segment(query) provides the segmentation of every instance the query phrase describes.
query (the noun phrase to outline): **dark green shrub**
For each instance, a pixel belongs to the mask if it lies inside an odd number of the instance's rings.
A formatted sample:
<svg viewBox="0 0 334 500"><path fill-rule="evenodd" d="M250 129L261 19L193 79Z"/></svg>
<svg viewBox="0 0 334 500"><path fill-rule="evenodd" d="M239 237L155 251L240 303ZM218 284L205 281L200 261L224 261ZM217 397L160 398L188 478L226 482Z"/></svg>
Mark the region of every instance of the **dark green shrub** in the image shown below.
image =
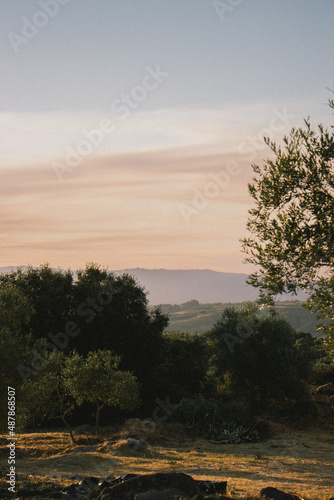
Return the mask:
<svg viewBox="0 0 334 500"><path fill-rule="evenodd" d="M238 412L236 407L233 408L230 404L219 400L201 398L191 399L183 398L178 408L173 415L174 419L188 426L204 433L213 442L218 443L238 443L242 441L256 441L260 438L257 433L252 427L252 423L247 419L242 419L243 412Z"/></svg>
<svg viewBox="0 0 334 500"><path fill-rule="evenodd" d="M299 399L306 397L305 384L309 372L305 365L309 361L302 351L295 346L296 332L286 319L274 313L260 315L254 304L247 304L239 310L231 308L225 310L220 321L216 324L211 333L214 350L211 360L211 364L220 382L223 393L228 395L233 399L239 399L250 402L254 407L267 405L273 400Z"/></svg>

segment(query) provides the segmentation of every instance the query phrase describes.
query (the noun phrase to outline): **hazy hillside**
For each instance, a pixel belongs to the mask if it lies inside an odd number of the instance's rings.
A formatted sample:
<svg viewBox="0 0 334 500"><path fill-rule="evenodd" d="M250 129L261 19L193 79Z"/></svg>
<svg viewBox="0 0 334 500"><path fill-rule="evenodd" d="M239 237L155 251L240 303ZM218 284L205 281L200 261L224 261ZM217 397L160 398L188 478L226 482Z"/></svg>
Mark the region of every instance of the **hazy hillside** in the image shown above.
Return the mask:
<svg viewBox="0 0 334 500"><path fill-rule="evenodd" d="M196 300L202 304L225 303L239 303L247 301L252 301L258 299L258 291L251 286L246 284L247 274L239 273L230 273L218 272L210 270L176 270L135 268L131 269L115 270L114 272L119 275L127 273L135 277L139 284L143 286L148 293L149 305L168 304L182 304L191 300ZM304 292L299 292L297 296L283 295L278 300L306 300L307 296ZM0 272L5 273L18 268L16 266L0 268ZM28 266L21 266L23 270Z"/></svg>
<svg viewBox="0 0 334 500"><path fill-rule="evenodd" d="M237 303L256 300L258 297L258 291L249 285L246 284L247 274L217 272L210 270L171 270L159 269L153 270L138 268L134 269L126 269L115 271L118 275L125 272L135 277L141 285L150 292L148 296L150 305L165 304L181 304L193 299L198 301L203 304L208 303L226 303L230 302ZM306 300L306 294L301 292L296 296L287 296L289 300ZM285 294L281 299L286 301L287 297Z"/></svg>
<svg viewBox="0 0 334 500"><path fill-rule="evenodd" d="M204 304L199 303L195 300L179 305L164 304L160 305L163 312L168 314L170 319L170 323L167 329L172 330L186 331L192 333L203 333L211 329L215 323L219 320L224 309L233 306L238 308L243 304L237 303L222 304L224 303ZM316 316L308 311L302 306L302 302L297 301L287 302L280 302L275 305L277 312L286 317L293 327L298 331L308 332L314 335L319 335L316 326Z"/></svg>

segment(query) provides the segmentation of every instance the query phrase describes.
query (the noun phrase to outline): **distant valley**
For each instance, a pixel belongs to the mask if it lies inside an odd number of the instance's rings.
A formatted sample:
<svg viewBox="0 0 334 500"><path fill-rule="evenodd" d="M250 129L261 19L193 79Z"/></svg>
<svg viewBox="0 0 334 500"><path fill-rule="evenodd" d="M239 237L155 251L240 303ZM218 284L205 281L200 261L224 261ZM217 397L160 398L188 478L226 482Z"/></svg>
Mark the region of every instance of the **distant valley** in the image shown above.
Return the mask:
<svg viewBox="0 0 334 500"><path fill-rule="evenodd" d="M180 305L174 305L166 304L160 306L163 312L168 314L170 321L167 330L172 330L185 331L191 333L204 333L211 329L220 318L225 308L234 306L233 307L237 308L241 307L242 303L229 303L201 304L194 300ZM316 336L321 335L317 331L316 320L316 316L304 308L302 302L297 301L276 302L275 309L280 315L285 316L296 330L309 333Z"/></svg>
<svg viewBox="0 0 334 500"><path fill-rule="evenodd" d="M255 301L258 297L258 290L246 284L247 274L217 272L210 270L174 270L158 269L154 270L139 268L112 271L117 275L130 274L148 293L149 306L160 305L163 312L168 313L170 320L168 330L176 330L201 333L210 330L219 319L224 309L228 306L240 307L241 303L248 301ZM277 311L286 316L296 329L314 334L316 333L316 316L302 307L302 302L306 300L307 294L299 291L298 296L282 295L276 305ZM0 273L7 273L18 268L14 266L0 268ZM20 266L24 270L28 266Z"/></svg>
<svg viewBox="0 0 334 500"><path fill-rule="evenodd" d="M118 275L126 273L134 277L140 285L144 287L146 292L148 292L148 300L150 305L169 304L182 304L191 300L196 300L202 304L225 303L239 303L247 301L255 301L258 297L258 291L254 288L246 283L248 275L243 273L237 273L219 272L205 269L201 270L196 269L192 270L176 270L133 268L132 269L110 270ZM296 296L284 294L277 299L280 301L286 300L291 301L296 300L303 301L307 299L307 294L303 292L299 292ZM6 273L18 268L18 266L0 267L0 273ZM21 269L27 269L27 266L21 266Z"/></svg>

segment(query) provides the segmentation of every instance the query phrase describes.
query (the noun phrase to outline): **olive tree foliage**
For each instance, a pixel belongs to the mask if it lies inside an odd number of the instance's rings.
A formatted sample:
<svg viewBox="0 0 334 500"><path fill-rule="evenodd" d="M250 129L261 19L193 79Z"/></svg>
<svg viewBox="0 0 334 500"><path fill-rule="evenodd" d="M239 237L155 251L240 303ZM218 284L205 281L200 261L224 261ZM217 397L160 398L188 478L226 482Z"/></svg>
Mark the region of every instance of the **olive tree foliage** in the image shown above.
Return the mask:
<svg viewBox="0 0 334 500"><path fill-rule="evenodd" d="M334 99L329 99L329 105L333 110L334 108ZM330 90L334 95L334 90L330 89L327 90Z"/></svg>
<svg viewBox="0 0 334 500"><path fill-rule="evenodd" d="M75 443L75 438L71 428L68 422L68 418L75 408L75 402L73 398L66 389L63 371L66 358L63 352L52 352L41 369L36 376L32 378L22 386L22 395L19 404L19 411L20 425L24 427L34 425L40 425L47 419L60 419L68 429L72 442Z"/></svg>
<svg viewBox="0 0 334 500"><path fill-rule="evenodd" d="M246 260L259 268L250 275L248 282L260 290L260 301L271 303L275 295L283 293L296 293L298 288L310 291L309 307L318 312L327 326L327 333L334 338L333 314L334 310L334 141L333 132L319 125L317 130L312 130L309 121L305 121L305 126L292 129L289 135L284 137L283 146L279 146L268 138L264 140L273 153L274 159L267 159L262 166L253 165L255 176L249 187L249 191L255 202L255 207L250 210L247 228L252 236L242 240L243 251L247 254Z"/></svg>
<svg viewBox="0 0 334 500"><path fill-rule="evenodd" d="M96 404L96 430L98 434L100 413L104 406L116 406L124 410L131 410L139 406L139 385L135 377L129 372L118 370L120 358L107 351L90 351L86 357L80 355L75 351L67 356L62 352L52 352L39 372L22 386L22 396L19 403L20 423L21 427L41 424L47 419L60 419L69 431L72 441L75 442L75 438L68 422L68 418L76 406L87 402Z"/></svg>
<svg viewBox="0 0 334 500"><path fill-rule="evenodd" d="M89 352L86 357L74 352L66 358L64 367L62 374L65 389L74 399L79 406L85 402L94 403L96 407L96 432L98 435L101 410L106 406L113 406L124 410L131 411L139 406L139 385L136 378L131 372L118 370L120 362L120 357L113 355L111 351L98 350Z"/></svg>

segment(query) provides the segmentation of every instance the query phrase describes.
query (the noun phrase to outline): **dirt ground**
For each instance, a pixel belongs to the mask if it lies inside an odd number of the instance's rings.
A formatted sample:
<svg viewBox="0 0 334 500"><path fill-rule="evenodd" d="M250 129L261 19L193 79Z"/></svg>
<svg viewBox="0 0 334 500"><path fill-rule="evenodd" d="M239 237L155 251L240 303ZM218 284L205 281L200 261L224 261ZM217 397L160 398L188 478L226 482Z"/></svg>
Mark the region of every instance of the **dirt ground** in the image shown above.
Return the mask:
<svg viewBox="0 0 334 500"><path fill-rule="evenodd" d="M279 424L272 424L271 438L258 443L225 444L216 445L203 438L193 437L183 428L177 425L165 425L146 437L151 445L144 451L129 449L126 443L126 437L130 434L129 430L118 431L114 428L103 428L99 438L91 434L79 435L76 446L71 443L67 434L58 432L41 432L18 435L16 451L16 469L18 481L18 491L22 482L62 485L73 483L75 474L82 476L92 475L102 477L112 473L116 477L131 473L144 473L176 471L187 473L196 479L219 480L228 480L228 494L233 498L249 495L258 495L262 488L272 486L287 492L292 492L308 500L327 500L334 495L334 434L328 429L314 428L310 430L292 429ZM8 451L7 445L7 436L3 435L0 438L0 452L3 474L6 469ZM93 448L84 449L85 445Z"/></svg>

